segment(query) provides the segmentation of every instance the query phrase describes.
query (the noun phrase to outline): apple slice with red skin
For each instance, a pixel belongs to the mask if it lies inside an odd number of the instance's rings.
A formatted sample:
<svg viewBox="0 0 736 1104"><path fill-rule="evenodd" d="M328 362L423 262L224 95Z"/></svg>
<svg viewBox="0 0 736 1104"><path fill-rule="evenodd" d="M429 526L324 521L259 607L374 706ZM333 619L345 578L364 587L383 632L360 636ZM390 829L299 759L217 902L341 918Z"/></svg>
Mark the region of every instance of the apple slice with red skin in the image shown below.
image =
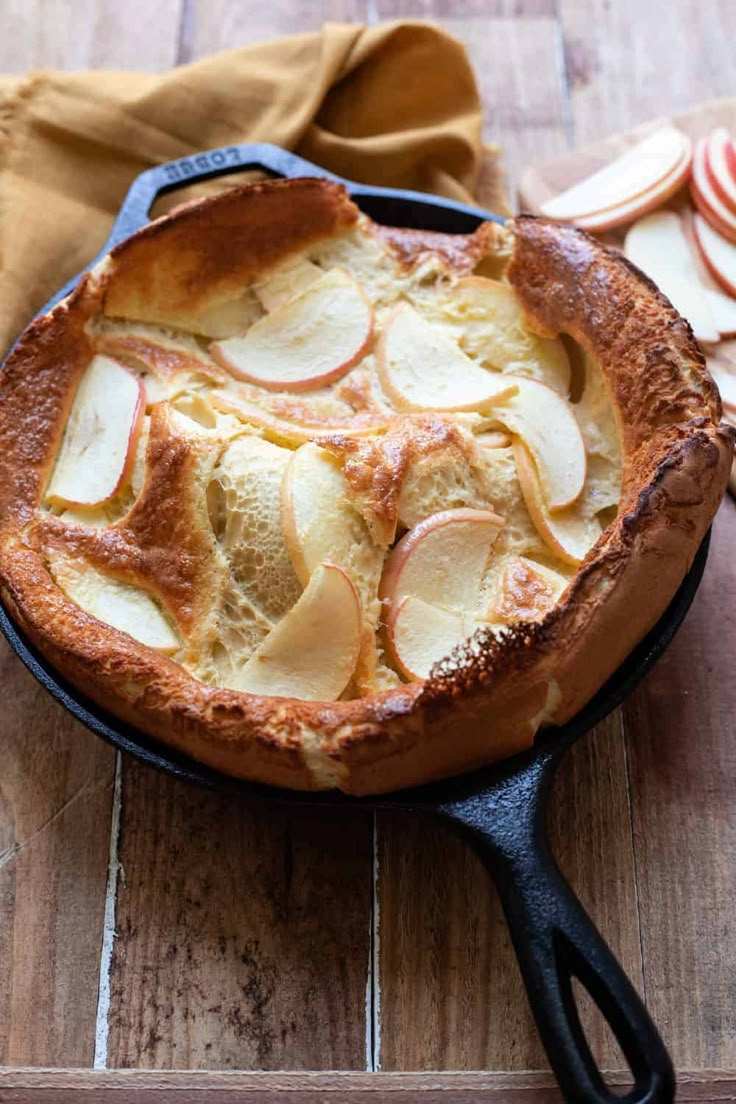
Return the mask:
<svg viewBox="0 0 736 1104"><path fill-rule="evenodd" d="M731 296L736 296L736 244L723 236L700 214L696 213L693 220L695 238L702 260L713 277Z"/></svg>
<svg viewBox="0 0 736 1104"><path fill-rule="evenodd" d="M401 599L408 593L433 605L461 612L474 610L478 603L480 587L492 546L504 524L503 519L491 511L459 508L438 512L420 522L399 541L386 560L378 594L388 607L387 621L390 627Z"/></svg>
<svg viewBox="0 0 736 1104"><path fill-rule="evenodd" d="M736 374L733 374L718 366L710 357L707 361L707 366L719 390L724 409L732 413L736 413Z"/></svg>
<svg viewBox="0 0 736 1104"><path fill-rule="evenodd" d="M276 625L251 656L236 677L233 689L254 694L298 699L331 701L337 699L347 685L355 670L362 642L362 610L356 589L344 570L326 561L317 567L298 601Z"/></svg>
<svg viewBox="0 0 736 1104"><path fill-rule="evenodd" d="M78 386L68 419L62 443L46 493L46 500L79 506L93 506L103 504L114 497L132 471L137 440L145 407L145 392L141 379L119 362L99 354L91 360Z"/></svg>
<svg viewBox="0 0 736 1104"><path fill-rule="evenodd" d="M540 210L544 216L559 221L580 221L622 207L649 193L658 186L689 156L690 140L685 134L670 125L656 131L598 171L541 205Z"/></svg>
<svg viewBox="0 0 736 1104"><path fill-rule="evenodd" d="M432 668L437 662L450 654L455 647L472 636L483 623L471 614L443 609L409 593L400 601L388 632L388 639L394 663L402 676L409 680L423 679L428 677Z"/></svg>
<svg viewBox="0 0 736 1104"><path fill-rule="evenodd" d="M636 221L629 229L624 244L625 255L658 285L660 289L690 324L697 339L706 342L718 342L719 333L705 288L698 277L696 263L684 232L681 220L674 211L660 210L649 214Z"/></svg>
<svg viewBox="0 0 736 1104"><path fill-rule="evenodd" d="M705 291L714 321L719 332L720 338L730 338L736 336L736 299L732 296L725 294L721 291L707 287Z"/></svg>
<svg viewBox="0 0 736 1104"><path fill-rule="evenodd" d="M214 343L209 349L215 360L234 376L268 389L298 392L323 387L341 378L366 352L372 336L373 322L372 306L357 281L343 269L332 269L257 321L244 335Z"/></svg>
<svg viewBox="0 0 736 1104"><path fill-rule="evenodd" d="M691 149L689 147L681 160L658 184L648 191L623 204L589 216L575 219L573 224L592 233L598 233L624 225L656 209L676 194L686 181L690 173L692 161Z"/></svg>
<svg viewBox="0 0 736 1104"><path fill-rule="evenodd" d="M691 193L695 206L703 216L719 233L730 241L736 242L736 215L722 202L711 184L706 167L706 157L707 139L701 139L696 144L693 159L691 187Z"/></svg>
<svg viewBox="0 0 736 1104"><path fill-rule="evenodd" d="M323 270L305 258L300 258L279 266L252 288L264 311L270 312L281 306L305 290L323 275Z"/></svg>
<svg viewBox="0 0 736 1104"><path fill-rule="evenodd" d="M725 154L726 164L729 171L734 180L736 180L736 142L732 139L730 139L725 149Z"/></svg>
<svg viewBox="0 0 736 1104"><path fill-rule="evenodd" d="M736 179L729 166L728 157L728 150L731 144L731 140L725 128L719 128L712 132L706 141L705 152L705 167L711 185L714 191L723 204L736 216Z"/></svg>
<svg viewBox="0 0 736 1104"><path fill-rule="evenodd" d="M601 526L596 520L586 519L571 510L550 512L545 503L533 462L525 446L517 441L513 446L518 478L524 500L533 524L548 547L563 561L576 566L580 564L601 534Z"/></svg>
<svg viewBox="0 0 736 1104"><path fill-rule="evenodd" d="M587 460L583 438L570 404L549 387L536 381L520 377L506 376L517 384L517 392L493 410L493 417L513 434L521 438L533 456L547 508L553 511L566 508L578 498L584 487L587 468Z"/></svg>
<svg viewBox="0 0 736 1104"><path fill-rule="evenodd" d="M517 379L483 368L465 354L454 339L440 326L426 319L409 304L405 303L394 309L387 320L376 348L376 365L381 387L395 407L401 411L469 411L486 409L517 391Z"/></svg>
<svg viewBox="0 0 736 1104"><path fill-rule="evenodd" d="M128 634L141 643L165 654L173 654L180 646L180 641L170 622L147 592L99 571L88 562L50 548L47 553L51 572L57 584L79 607L98 620Z"/></svg>

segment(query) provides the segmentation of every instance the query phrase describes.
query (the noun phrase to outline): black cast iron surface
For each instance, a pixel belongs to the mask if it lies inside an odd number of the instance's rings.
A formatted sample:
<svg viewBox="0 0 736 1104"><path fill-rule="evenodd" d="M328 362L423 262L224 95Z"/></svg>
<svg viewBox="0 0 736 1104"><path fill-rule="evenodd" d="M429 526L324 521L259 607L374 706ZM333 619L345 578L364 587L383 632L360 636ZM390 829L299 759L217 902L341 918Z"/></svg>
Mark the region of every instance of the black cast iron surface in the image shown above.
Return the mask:
<svg viewBox="0 0 736 1104"><path fill-rule="evenodd" d="M683 584L661 620L587 706L566 726L541 733L532 750L491 768L448 781L374 799L286 792L226 777L159 744L98 708L68 684L46 663L0 605L0 628L15 651L43 686L80 721L114 746L187 781L236 793L249 800L271 800L320 804L351 803L405 808L442 817L464 835L485 862L498 889L539 1033L566 1101L593 1104L617 1100L632 1104L666 1104L675 1096L672 1063L652 1021L631 984L556 866L547 842L546 821L551 779L564 753L573 742L619 705L667 647L690 607L706 564L708 541L706 537ZM253 168L282 177L320 176L342 182L360 208L382 224L467 234L485 220L503 221L499 217L476 208L424 194L369 186L346 181L278 147L261 143L213 150L148 170L134 181L100 256L145 224L157 196L199 181ZM571 983L575 977L586 987L614 1032L634 1076L633 1088L623 1098L608 1091L582 1031ZM75 286L78 276L58 292L40 313L44 313Z"/></svg>

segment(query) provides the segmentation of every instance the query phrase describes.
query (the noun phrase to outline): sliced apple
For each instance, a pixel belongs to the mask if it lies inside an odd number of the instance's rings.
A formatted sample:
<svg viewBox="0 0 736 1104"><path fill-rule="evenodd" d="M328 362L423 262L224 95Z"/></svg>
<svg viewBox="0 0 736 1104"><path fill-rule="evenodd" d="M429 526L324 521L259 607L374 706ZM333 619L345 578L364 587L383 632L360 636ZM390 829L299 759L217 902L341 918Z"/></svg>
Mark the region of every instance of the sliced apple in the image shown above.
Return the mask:
<svg viewBox="0 0 736 1104"><path fill-rule="evenodd" d="M323 270L317 265L304 258L300 258L295 261L280 266L252 288L265 311L270 312L280 307L299 294L305 291L323 275Z"/></svg>
<svg viewBox="0 0 736 1104"><path fill-rule="evenodd" d="M520 437L531 453L539 476L544 500L549 510L560 510L570 505L579 497L585 482L587 463L584 441L570 404L546 385L531 380L507 376L517 384L517 392L494 410L494 418L512 433Z"/></svg>
<svg viewBox="0 0 736 1104"><path fill-rule="evenodd" d="M284 419L270 412L250 399L231 390L215 389L207 394L208 401L216 410L236 416L239 420L262 430L269 439L294 447L332 434L346 434L353 436L371 435L385 428L391 422L391 417L360 413L342 423L338 420L308 422Z"/></svg>
<svg viewBox="0 0 736 1104"><path fill-rule="evenodd" d="M706 169L706 139L701 139L696 144L693 158L691 188L691 193L695 206L712 227L731 242L736 242L736 216L721 200L712 185Z"/></svg>
<svg viewBox="0 0 736 1104"><path fill-rule="evenodd" d="M366 352L372 335L373 313L371 305L358 283L343 269L334 269L325 273L303 291L260 319L244 335L212 344L210 351L215 359L235 376L272 390L302 391L324 386L342 377Z"/></svg>
<svg viewBox="0 0 736 1104"><path fill-rule="evenodd" d="M688 147L680 162L653 187L630 200L617 206L574 220L575 226L593 233L600 233L623 225L659 207L677 193L687 180L690 174L692 161L692 148Z"/></svg>
<svg viewBox="0 0 736 1104"><path fill-rule="evenodd" d="M375 597L382 558L382 551L374 546L364 521L351 504L346 481L339 463L325 450L311 441L294 452L284 475L281 497L281 519L286 543L298 578L306 584L318 564L328 559L347 571L366 602Z"/></svg>
<svg viewBox="0 0 736 1104"><path fill-rule="evenodd" d="M725 128L719 128L711 133L706 142L705 153L705 166L711 184L720 201L736 216L736 179L729 165L729 150L731 146L731 140Z"/></svg>
<svg viewBox="0 0 736 1104"><path fill-rule="evenodd" d="M681 315L688 320L697 339L706 342L717 342L719 334L706 290L698 278L695 262L678 215L671 211L660 210L642 217L628 230L624 245L625 255L657 284Z"/></svg>
<svg viewBox="0 0 736 1104"><path fill-rule="evenodd" d="M484 448L491 449L508 448L511 443L511 439L509 435L500 431L487 431L476 434L475 439L478 445Z"/></svg>
<svg viewBox="0 0 736 1104"><path fill-rule="evenodd" d="M526 557L510 556L502 562L492 581L490 600L486 615L489 621L498 624L512 624L518 621L540 621L554 606L570 581L562 575Z"/></svg>
<svg viewBox="0 0 736 1104"><path fill-rule="evenodd" d="M727 239L711 226L701 214L695 214L693 221L694 234L700 254L707 268L716 281L732 296L736 296L736 244Z"/></svg>
<svg viewBox="0 0 736 1104"><path fill-rule="evenodd" d="M56 582L71 600L96 619L126 633L141 643L164 653L171 654L179 648L179 639L168 621L149 594L139 588L114 579L93 568L90 564L54 550L48 550L49 566Z"/></svg>
<svg viewBox="0 0 736 1104"><path fill-rule="evenodd" d="M565 396L569 394L571 373L569 357L564 344L559 338L541 337L528 328L522 304L513 287L498 280L472 274L448 285L443 294L436 293L422 301L421 307L429 321L440 323L457 341L461 349L477 364L486 368L537 379Z"/></svg>
<svg viewBox="0 0 736 1104"><path fill-rule="evenodd" d="M709 358L707 364L709 370L718 388L723 406L728 412L732 413L736 412L736 375L729 372L720 367Z"/></svg>
<svg viewBox="0 0 736 1104"><path fill-rule="evenodd" d="M539 534L551 550L565 562L576 565L583 560L602 532L599 522L595 519L588 519L579 515L574 508L551 513L545 503L534 464L525 446L520 442L516 442L513 448L519 482L524 500L531 519Z"/></svg>
<svg viewBox="0 0 736 1104"><path fill-rule="evenodd" d="M449 655L456 646L470 637L482 623L471 614L446 610L408 593L400 602L387 635L395 664L401 674L408 680L423 679L427 677L435 663Z"/></svg>
<svg viewBox="0 0 736 1104"><path fill-rule="evenodd" d="M576 221L628 203L649 192L662 182L681 162L689 154L690 142L688 136L670 125L656 131L603 168L541 205L541 214L559 221Z"/></svg>
<svg viewBox="0 0 736 1104"><path fill-rule="evenodd" d="M331 701L339 697L352 677L360 652L362 637L362 612L356 589L345 572L333 564L325 563L317 567L299 600L267 636L236 676L233 688L248 693L278 697Z"/></svg>
<svg viewBox="0 0 736 1104"><path fill-rule="evenodd" d="M222 339L244 333L261 316L261 310L258 302L249 289L238 298L215 304L206 308L198 315L182 319L183 328L212 339Z"/></svg>
<svg viewBox="0 0 736 1104"><path fill-rule="evenodd" d="M490 511L459 508L434 514L417 525L400 540L386 560L379 594L389 607L388 620L389 628L394 619L400 601L407 593L434 605L461 612L473 610L477 607L481 583L492 547L503 525L503 519Z"/></svg>
<svg viewBox="0 0 736 1104"><path fill-rule="evenodd" d="M140 379L118 362L101 354L92 359L79 384L69 416L62 444L46 494L48 501L87 506L105 503L118 492L131 470L135 454L135 445L145 407L145 394Z"/></svg>
<svg viewBox="0 0 736 1104"><path fill-rule="evenodd" d="M401 304L390 316L379 341L376 353L377 370L381 386L397 409L404 411L438 410L449 411L468 411L484 409L515 393L517 381L511 377L482 368L467 356L444 329L428 321L408 304Z"/></svg>
<svg viewBox="0 0 736 1104"><path fill-rule="evenodd" d="M715 324L721 338L730 338L736 336L736 299L716 289L706 287L705 291L708 302Z"/></svg>

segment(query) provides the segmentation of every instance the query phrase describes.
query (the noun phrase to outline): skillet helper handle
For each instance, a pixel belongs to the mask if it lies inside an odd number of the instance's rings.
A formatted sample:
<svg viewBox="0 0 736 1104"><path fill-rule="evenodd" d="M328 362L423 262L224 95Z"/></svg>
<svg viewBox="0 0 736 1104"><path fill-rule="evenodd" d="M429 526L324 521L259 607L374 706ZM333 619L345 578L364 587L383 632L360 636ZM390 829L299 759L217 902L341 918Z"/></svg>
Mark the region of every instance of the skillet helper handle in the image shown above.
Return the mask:
<svg viewBox="0 0 736 1104"><path fill-rule="evenodd" d="M510 785L507 803L484 803L483 794L446 805L439 810L460 826L491 873L496 883L537 1027L551 1065L567 1104L670 1104L674 1097L675 1081L671 1059L641 999L561 873L550 852L546 836L545 812L547 784L535 785L531 775L545 773L545 764L537 765ZM634 1076L634 1087L623 1096L611 1092L606 1086L583 1032L572 987L574 977L586 988L613 1031Z"/></svg>
<svg viewBox="0 0 736 1104"><path fill-rule="evenodd" d="M207 151L160 165L143 172L133 181L119 210L104 246L87 267L86 271L103 258L112 248L147 224L152 206L160 195L200 182L237 172L259 170L276 177L320 176L340 181L340 178L285 150L267 143L254 143L220 148ZM78 273L62 287L38 314L43 314L73 290L83 273Z"/></svg>
<svg viewBox="0 0 736 1104"><path fill-rule="evenodd" d="M284 149L267 143L250 143L209 150L160 165L146 171L138 176L129 189L104 248L103 253L145 225L155 200L162 194L210 179L250 170L259 170L275 177L324 177L338 181L339 177Z"/></svg>

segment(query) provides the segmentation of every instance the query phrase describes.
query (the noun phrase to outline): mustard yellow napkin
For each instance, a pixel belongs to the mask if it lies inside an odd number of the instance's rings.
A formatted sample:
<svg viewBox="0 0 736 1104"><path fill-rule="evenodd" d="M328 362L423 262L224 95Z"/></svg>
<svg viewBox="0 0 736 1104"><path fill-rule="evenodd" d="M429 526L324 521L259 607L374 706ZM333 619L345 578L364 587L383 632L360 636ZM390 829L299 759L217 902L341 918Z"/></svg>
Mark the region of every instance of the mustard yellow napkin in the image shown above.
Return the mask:
<svg viewBox="0 0 736 1104"><path fill-rule="evenodd" d="M104 242L113 218L133 178L147 167L209 148L241 142L266 141L290 148L332 171L359 181L429 191L469 201L477 186L481 165L481 104L464 47L440 29L421 23L390 23L375 27L327 23L321 31L234 50L158 76L114 72L40 73L21 80L0 77L0 349L5 348L52 293L93 258ZM483 167L483 203L496 209L503 208L503 193L493 151Z"/></svg>

